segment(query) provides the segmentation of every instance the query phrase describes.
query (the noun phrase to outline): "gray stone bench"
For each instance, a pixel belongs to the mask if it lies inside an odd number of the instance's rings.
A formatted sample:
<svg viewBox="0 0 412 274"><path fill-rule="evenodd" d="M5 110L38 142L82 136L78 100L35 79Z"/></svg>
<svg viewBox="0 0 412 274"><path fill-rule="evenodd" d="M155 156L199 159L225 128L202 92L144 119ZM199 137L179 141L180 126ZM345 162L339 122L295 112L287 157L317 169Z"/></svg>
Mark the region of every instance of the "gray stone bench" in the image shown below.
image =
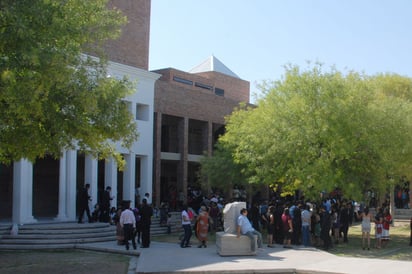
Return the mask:
<svg viewBox="0 0 412 274"><path fill-rule="evenodd" d="M256 251L251 251L251 244L249 236L241 235L238 239L236 234L221 232L216 232L216 245L218 254L222 256L245 256L256 255ZM255 243L256 248L257 246L257 236L254 237Z"/></svg>
<svg viewBox="0 0 412 274"><path fill-rule="evenodd" d="M224 232L216 232L216 243L217 253L222 256L239 256L256 255L256 252L251 250L251 244L249 236L242 235L237 239L237 220L240 215L240 210L247 207L245 202L235 202L226 205L223 211L224 228ZM254 239L257 247L257 235Z"/></svg>

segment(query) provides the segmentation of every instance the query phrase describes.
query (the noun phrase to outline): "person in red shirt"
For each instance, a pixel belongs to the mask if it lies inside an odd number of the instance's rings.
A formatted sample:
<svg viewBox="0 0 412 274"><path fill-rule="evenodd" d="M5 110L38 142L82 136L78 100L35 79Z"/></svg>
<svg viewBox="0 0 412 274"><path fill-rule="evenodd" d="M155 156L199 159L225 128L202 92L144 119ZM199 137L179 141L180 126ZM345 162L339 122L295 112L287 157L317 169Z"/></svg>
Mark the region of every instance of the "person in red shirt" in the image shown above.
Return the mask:
<svg viewBox="0 0 412 274"><path fill-rule="evenodd" d="M284 237L284 248L291 248L291 240L293 231L293 227L292 218L289 212L289 208L285 208L281 218L282 218L282 222Z"/></svg>
<svg viewBox="0 0 412 274"><path fill-rule="evenodd" d="M382 247L385 247L389 241L390 240L390 236L389 232L390 226L392 223L392 217L390 213L388 208L385 208L384 213L383 222L382 239L381 237L382 243Z"/></svg>

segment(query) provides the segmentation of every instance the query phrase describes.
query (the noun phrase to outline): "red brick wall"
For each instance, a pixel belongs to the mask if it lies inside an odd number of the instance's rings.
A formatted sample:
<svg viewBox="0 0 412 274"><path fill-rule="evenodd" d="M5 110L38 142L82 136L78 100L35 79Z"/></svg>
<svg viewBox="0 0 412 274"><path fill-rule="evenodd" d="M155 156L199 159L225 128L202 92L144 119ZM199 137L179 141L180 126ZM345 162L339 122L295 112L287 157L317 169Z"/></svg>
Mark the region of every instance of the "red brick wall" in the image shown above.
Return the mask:
<svg viewBox="0 0 412 274"><path fill-rule="evenodd" d="M250 83L244 80L232 77L226 75L218 72L207 72L197 73L195 74L202 76L200 77L209 79L214 82L216 87L221 88L225 90L225 97L235 100L243 102L249 102L250 94Z"/></svg>
<svg viewBox="0 0 412 274"><path fill-rule="evenodd" d="M234 108L239 105L239 101L232 100L224 97L215 95L211 93L196 89L188 88L181 84L166 81L158 80L155 85L155 112L181 117L190 117L188 118L204 121L209 121L220 124L225 124L224 117L227 115L231 114Z"/></svg>
<svg viewBox="0 0 412 274"><path fill-rule="evenodd" d="M110 41L105 47L109 60L143 69L148 70L149 47L150 25L150 18L151 0L109 0L109 7L114 7L119 8L128 19L128 24L123 27L121 37L114 41Z"/></svg>
<svg viewBox="0 0 412 274"><path fill-rule="evenodd" d="M222 114L226 115L231 112L233 106L237 106L240 102L249 102L250 85L248 81L243 80L225 75L217 72L206 72L193 74L170 68L153 71L162 75L160 79L156 82L163 82L158 84L155 89L156 90L155 97L164 96L175 101L173 97L182 94L183 98L181 98L177 101L185 102L189 99L194 102L187 103L193 105L200 104L199 108L229 108L230 111L226 110L218 111L214 110L213 113L219 116ZM209 90L177 82L172 79L175 76L195 82L197 82L214 87L224 89L224 96L218 96L214 94L214 90ZM166 99L158 98L155 101L155 109L157 104ZM162 94L167 92L172 93L173 94ZM193 118L195 117L187 116Z"/></svg>

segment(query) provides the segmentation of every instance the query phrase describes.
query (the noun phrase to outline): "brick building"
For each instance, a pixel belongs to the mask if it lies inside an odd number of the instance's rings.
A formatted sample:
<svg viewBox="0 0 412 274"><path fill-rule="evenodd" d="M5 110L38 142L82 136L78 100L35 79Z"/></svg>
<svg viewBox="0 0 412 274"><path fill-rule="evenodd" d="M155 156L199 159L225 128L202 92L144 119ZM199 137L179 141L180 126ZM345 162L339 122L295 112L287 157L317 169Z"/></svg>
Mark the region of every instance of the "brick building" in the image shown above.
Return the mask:
<svg viewBox="0 0 412 274"><path fill-rule="evenodd" d="M249 102L250 87L248 82L239 78L215 57L212 56L189 72L185 72L171 68L154 71L162 75L155 85L155 142L154 187L157 205L165 201L172 202L172 208L177 203L171 199L177 199L179 192L186 200L188 186L197 186L197 172L199 168L199 162L204 152L211 156L213 147L217 139L224 131L225 116L229 115L240 102ZM174 197L169 197L172 192Z"/></svg>
<svg viewBox="0 0 412 274"><path fill-rule="evenodd" d="M111 77L119 77L128 76L130 80L136 81L136 92L124 99L138 124L139 139L128 151L117 144L117 149L123 154L126 161L125 171L119 171L113 159L97 160L76 150L63 151L60 160L47 157L31 162L23 159L8 166L0 164L0 221L8 220L20 224L36 222L41 219L60 221L75 221L77 216L76 205L76 193L86 182L91 185L89 193L92 198L89 208L101 200L99 193L111 185L113 197L112 206L117 206L119 201L127 199L137 203L138 194L150 193L154 203L158 205L169 197L171 187L186 195L187 187L196 183L196 175L203 152L211 154L213 146L219 135L224 132L224 116L228 115L241 102L249 102L249 82L242 80L213 56L189 72L185 72L170 68L148 72L151 0L110 0L108 6L119 8L129 19L119 40L109 42L105 48L110 61L108 71Z"/></svg>

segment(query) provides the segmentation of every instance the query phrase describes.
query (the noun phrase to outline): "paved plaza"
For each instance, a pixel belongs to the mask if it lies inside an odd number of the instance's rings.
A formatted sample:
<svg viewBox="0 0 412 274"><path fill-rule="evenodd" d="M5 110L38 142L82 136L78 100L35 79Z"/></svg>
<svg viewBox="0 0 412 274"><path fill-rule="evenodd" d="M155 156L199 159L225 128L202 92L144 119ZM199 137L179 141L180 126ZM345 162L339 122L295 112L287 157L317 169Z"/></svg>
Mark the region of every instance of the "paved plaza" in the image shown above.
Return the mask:
<svg viewBox="0 0 412 274"><path fill-rule="evenodd" d="M149 248L126 251L124 246L118 246L115 241L108 242L79 245L79 247L87 249L122 253L136 256L140 254L138 258L130 261L136 263L130 268L136 273L214 273L218 274L227 273L303 273L307 274L314 273L330 273L371 274L382 273L399 274L409 273L412 268L412 262L381 259L372 259L345 257L337 256L321 250L313 248L300 248L286 249L281 246L274 248L265 248L259 251L256 256L238 256L222 257L217 254L215 245L211 244L206 248L198 248L194 246L190 248L180 248L178 244L159 242L153 242Z"/></svg>

